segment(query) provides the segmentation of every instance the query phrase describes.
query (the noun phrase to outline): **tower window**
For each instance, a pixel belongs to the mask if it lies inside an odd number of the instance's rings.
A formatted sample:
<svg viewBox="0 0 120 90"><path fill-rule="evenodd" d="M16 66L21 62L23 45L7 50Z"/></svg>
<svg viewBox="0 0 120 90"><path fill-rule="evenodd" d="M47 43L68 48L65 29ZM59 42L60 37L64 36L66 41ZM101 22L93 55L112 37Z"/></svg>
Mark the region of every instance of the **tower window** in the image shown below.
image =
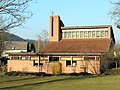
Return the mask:
<svg viewBox="0 0 120 90"><path fill-rule="evenodd" d="M51 36L53 36L53 27L54 27L53 23L54 25L53 21L54 21L52 16L52 20L51 24L52 22L51 30L52 28L51 32Z"/></svg>

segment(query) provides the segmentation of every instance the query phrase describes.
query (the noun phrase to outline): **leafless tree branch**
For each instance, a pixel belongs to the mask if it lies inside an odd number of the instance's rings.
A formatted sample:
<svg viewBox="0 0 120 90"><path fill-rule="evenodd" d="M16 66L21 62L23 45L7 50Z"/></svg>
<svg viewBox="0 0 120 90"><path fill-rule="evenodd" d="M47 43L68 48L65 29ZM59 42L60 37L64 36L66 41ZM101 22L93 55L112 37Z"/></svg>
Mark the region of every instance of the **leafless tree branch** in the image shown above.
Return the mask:
<svg viewBox="0 0 120 90"><path fill-rule="evenodd" d="M113 21L114 20L115 21L115 25L120 26L120 0L119 1L113 2L110 3L114 5L114 6L112 10L109 12L111 13L109 13ZM119 28L119 27L118 26L118 28Z"/></svg>
<svg viewBox="0 0 120 90"><path fill-rule="evenodd" d="M26 20L32 16L32 12L27 9L28 8L28 4L33 0L0 0L0 19L1 17L3 22L0 22L0 23L2 26L1 28L0 26L0 30L8 30L15 27L22 25ZM3 24L5 25L2 25Z"/></svg>
<svg viewBox="0 0 120 90"><path fill-rule="evenodd" d="M32 16L32 12L30 11L29 11L28 7L29 3L33 1L34 0L0 0L0 53L1 55L3 48L4 50L4 40L5 42L8 37L5 35L6 31L10 30L12 28L17 27L23 25L23 24L26 20Z"/></svg>

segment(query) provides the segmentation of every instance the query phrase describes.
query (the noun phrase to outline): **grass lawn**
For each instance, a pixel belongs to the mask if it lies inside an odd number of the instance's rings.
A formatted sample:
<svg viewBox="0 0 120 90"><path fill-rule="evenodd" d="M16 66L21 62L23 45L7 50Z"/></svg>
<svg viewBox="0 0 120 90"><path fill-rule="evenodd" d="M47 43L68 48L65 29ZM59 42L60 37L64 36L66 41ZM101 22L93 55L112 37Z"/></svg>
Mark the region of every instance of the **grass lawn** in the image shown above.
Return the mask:
<svg viewBox="0 0 120 90"><path fill-rule="evenodd" d="M98 76L100 77L94 76L87 77L73 76L57 76L43 77L27 76L0 76L0 90L120 90L120 75L110 75L112 76L107 75L105 76Z"/></svg>

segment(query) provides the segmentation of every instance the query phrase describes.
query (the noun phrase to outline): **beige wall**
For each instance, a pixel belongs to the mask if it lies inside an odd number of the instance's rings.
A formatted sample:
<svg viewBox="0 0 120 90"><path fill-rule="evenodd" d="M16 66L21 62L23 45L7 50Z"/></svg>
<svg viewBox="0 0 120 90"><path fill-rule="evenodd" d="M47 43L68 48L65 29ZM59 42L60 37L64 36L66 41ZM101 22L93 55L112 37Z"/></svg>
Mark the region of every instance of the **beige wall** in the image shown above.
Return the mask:
<svg viewBox="0 0 120 90"><path fill-rule="evenodd" d="M13 71L27 72L39 72L39 68L35 66L33 66L33 61L25 60L8 60L8 72Z"/></svg>
<svg viewBox="0 0 120 90"><path fill-rule="evenodd" d="M28 72L44 72L48 74L52 74L52 67L53 61L52 63L48 63L47 59L46 61L41 61L42 64L43 62L43 66L33 66L33 61L29 60L8 60L8 72L13 71ZM77 61L77 65L75 66L66 66L66 61L60 61L60 62L62 65L62 73L77 73L84 72L83 65L87 67L86 71L89 73L96 74L100 74L100 62L99 60L96 60L92 61Z"/></svg>
<svg viewBox="0 0 120 90"><path fill-rule="evenodd" d="M60 61L62 64L62 73L77 73L84 72L85 71L84 68L86 67L86 72L93 74L100 74L100 61L98 60L91 61L93 60L89 61L77 61L77 65L75 66L66 66L66 61Z"/></svg>
<svg viewBox="0 0 120 90"><path fill-rule="evenodd" d="M52 63L47 63L47 61L41 61L42 64L43 62L43 66L38 67L40 66L35 66L33 65L33 61L31 60L8 60L8 67L7 65L8 72L14 71L27 72L44 72L50 74L51 73L52 75L52 70L51 66L52 68Z"/></svg>

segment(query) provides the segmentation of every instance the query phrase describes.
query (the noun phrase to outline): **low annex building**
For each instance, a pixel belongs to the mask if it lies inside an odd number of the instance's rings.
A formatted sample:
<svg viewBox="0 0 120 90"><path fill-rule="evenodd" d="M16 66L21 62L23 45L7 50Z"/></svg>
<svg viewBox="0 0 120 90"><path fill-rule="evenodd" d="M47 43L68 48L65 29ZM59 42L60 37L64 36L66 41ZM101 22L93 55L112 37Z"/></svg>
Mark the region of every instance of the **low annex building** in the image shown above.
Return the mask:
<svg viewBox="0 0 120 90"><path fill-rule="evenodd" d="M102 57L103 53L109 52L114 46L115 42L112 26L111 25L95 26L75 26L65 27L63 22L62 21L59 16L50 16L50 41L43 49L40 53L27 53L17 54L19 53L13 54L9 54L11 60L8 61L8 72L12 71L16 71L35 72L43 72L51 74L56 72L58 71L53 70L54 63L58 62L60 63L59 68L62 74L63 73L77 73L86 72L94 74L100 74L102 63L105 60L102 60ZM19 57L17 60L13 58L15 57ZM59 66L54 66L54 67L58 67ZM24 60L22 59L24 56Z"/></svg>
<svg viewBox="0 0 120 90"><path fill-rule="evenodd" d="M2 53L2 57L8 57L8 54L6 53L18 53L27 52L27 42L25 41L6 41L4 42L5 48L5 49Z"/></svg>

